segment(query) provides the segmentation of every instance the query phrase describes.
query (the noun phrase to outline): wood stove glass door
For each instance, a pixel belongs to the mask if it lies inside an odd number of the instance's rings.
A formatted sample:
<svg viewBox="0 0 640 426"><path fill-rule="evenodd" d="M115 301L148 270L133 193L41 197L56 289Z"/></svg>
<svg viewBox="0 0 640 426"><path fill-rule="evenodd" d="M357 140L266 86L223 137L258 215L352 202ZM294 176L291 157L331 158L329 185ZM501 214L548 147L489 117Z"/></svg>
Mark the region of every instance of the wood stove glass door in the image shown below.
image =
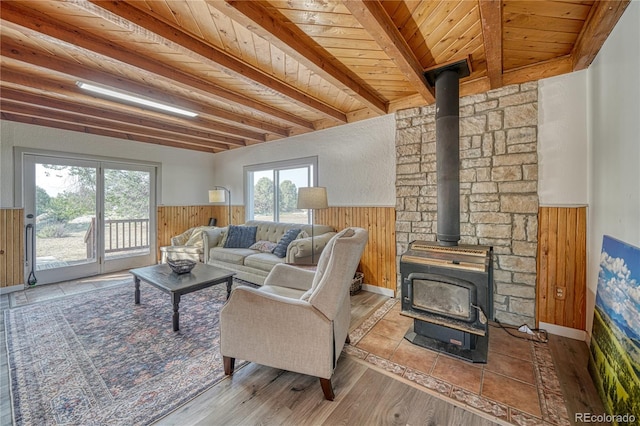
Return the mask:
<svg viewBox="0 0 640 426"><path fill-rule="evenodd" d="M421 312L425 312L468 322L474 322L477 317L477 312L473 305L476 305L477 293L475 285L467 281L442 275L432 274L409 274L411 297L411 305L413 309Z"/></svg>

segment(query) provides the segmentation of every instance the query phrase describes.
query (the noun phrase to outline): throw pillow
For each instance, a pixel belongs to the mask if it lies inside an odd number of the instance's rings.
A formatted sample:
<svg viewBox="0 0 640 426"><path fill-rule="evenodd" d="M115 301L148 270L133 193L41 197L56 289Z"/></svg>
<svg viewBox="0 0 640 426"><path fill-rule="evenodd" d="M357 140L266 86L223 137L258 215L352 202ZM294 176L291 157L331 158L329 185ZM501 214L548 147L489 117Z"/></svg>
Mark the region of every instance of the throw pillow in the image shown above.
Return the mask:
<svg viewBox="0 0 640 426"><path fill-rule="evenodd" d="M195 228L196 227L191 228L179 235L175 236L171 238L171 245L174 246L181 246L185 245L189 238Z"/></svg>
<svg viewBox="0 0 640 426"><path fill-rule="evenodd" d="M217 247L223 238L224 232L226 228L209 227L203 232L203 238L206 233L208 240L208 244L209 248Z"/></svg>
<svg viewBox="0 0 640 426"><path fill-rule="evenodd" d="M274 252L273 251L277 245L278 244L270 241L260 240L262 241L257 241L257 242L248 248L256 250L263 252L270 253Z"/></svg>
<svg viewBox="0 0 640 426"><path fill-rule="evenodd" d="M255 243L256 239L257 226L242 226L230 225L224 245L225 248L248 248Z"/></svg>
<svg viewBox="0 0 640 426"><path fill-rule="evenodd" d="M284 258L286 255L287 249L290 243L300 234L301 230L299 229L289 229L278 242L276 248L272 251L277 257Z"/></svg>
<svg viewBox="0 0 640 426"><path fill-rule="evenodd" d="M219 240L217 247L224 247L225 245L228 234L228 226L226 227L221 228L221 237Z"/></svg>
<svg viewBox="0 0 640 426"><path fill-rule="evenodd" d="M184 245L189 246L193 246L201 248L203 247L203 240L202 235L204 231L205 233L206 227L196 227L189 238L184 244Z"/></svg>

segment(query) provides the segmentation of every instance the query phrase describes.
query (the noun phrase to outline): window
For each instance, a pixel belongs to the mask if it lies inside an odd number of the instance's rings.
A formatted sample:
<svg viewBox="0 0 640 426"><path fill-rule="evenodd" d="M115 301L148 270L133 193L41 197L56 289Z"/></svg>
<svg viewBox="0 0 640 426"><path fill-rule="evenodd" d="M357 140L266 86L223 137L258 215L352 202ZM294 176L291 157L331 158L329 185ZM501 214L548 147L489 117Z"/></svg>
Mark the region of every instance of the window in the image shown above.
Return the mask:
<svg viewBox="0 0 640 426"><path fill-rule="evenodd" d="M245 183L245 193L247 198L245 202L247 219L296 223L310 223L310 211L297 209L297 188L313 186L317 179L317 157L307 157L305 158L248 166L244 167Z"/></svg>

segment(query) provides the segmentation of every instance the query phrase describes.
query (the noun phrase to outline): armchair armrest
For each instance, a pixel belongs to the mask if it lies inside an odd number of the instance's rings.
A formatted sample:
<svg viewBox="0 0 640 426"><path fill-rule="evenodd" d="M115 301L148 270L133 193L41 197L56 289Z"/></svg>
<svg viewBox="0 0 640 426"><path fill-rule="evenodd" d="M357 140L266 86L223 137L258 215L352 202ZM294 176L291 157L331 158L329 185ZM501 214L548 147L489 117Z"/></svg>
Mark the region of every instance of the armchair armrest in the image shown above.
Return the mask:
<svg viewBox="0 0 640 426"><path fill-rule="evenodd" d="M192 233L194 228L189 228L189 229L182 233L176 236L172 237L170 241L172 246L181 246L185 245Z"/></svg>
<svg viewBox="0 0 640 426"><path fill-rule="evenodd" d="M325 247L330 240L337 232L327 232L327 233L316 235L313 238L309 237L297 239L291 242L287 250L286 259L286 263L309 263L312 255L312 239L314 246L314 256L317 260Z"/></svg>
<svg viewBox="0 0 640 426"><path fill-rule="evenodd" d="M203 253L201 248L194 246L177 246L173 245L171 246L166 246L160 247L161 255L161 263L166 263L169 258L178 259L187 259L192 260L198 262L202 262L203 257Z"/></svg>
<svg viewBox="0 0 640 426"><path fill-rule="evenodd" d="M276 264L264 281L264 285L269 285L292 288L305 291L311 288L313 279L315 275L314 271L305 269L290 265L284 264Z"/></svg>

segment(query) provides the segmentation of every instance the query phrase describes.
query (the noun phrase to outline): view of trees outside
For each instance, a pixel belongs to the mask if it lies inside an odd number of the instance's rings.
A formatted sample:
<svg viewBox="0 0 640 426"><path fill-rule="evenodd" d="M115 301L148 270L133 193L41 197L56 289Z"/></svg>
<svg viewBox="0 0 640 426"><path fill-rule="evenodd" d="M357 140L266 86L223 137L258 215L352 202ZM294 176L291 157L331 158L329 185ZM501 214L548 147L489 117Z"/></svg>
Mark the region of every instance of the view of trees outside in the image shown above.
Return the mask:
<svg viewBox="0 0 640 426"><path fill-rule="evenodd" d="M95 220L96 208L97 169L93 167L86 167L46 164L36 164L36 256L40 267L47 268L46 262L75 262L93 258L96 247L87 247L95 241L95 236L88 235L89 228ZM104 169L104 221L141 219L145 220L143 231L148 242L148 223L150 207L150 176L149 172L113 169ZM117 237L118 242L128 240L130 232L124 224ZM110 232L108 227L105 232Z"/></svg>
<svg viewBox="0 0 640 426"><path fill-rule="evenodd" d="M150 176L149 172L113 169L106 169L104 174L105 178L105 213L105 219L109 220L128 219L149 219L149 214L150 185L149 180Z"/></svg>
<svg viewBox="0 0 640 426"><path fill-rule="evenodd" d="M78 218L95 216L96 206L96 169L88 167L76 167L46 164L40 164L36 165L43 170L42 174L43 178L36 181L36 227L38 238L61 238L71 233L86 230L88 223L82 224ZM64 190L56 194L55 191L49 192L44 187L56 181L56 187L64 186Z"/></svg>
<svg viewBox="0 0 640 426"><path fill-rule="evenodd" d="M43 165L45 176L52 178L56 172L65 171L66 189L60 193L52 196L42 186L36 185L36 216L45 224L61 225L83 217L95 217L96 205L96 168L49 165ZM112 169L106 169L104 175L105 210L104 215L106 220L131 219L149 219L149 172ZM46 227L40 227L39 232L45 232Z"/></svg>
<svg viewBox="0 0 640 426"><path fill-rule="evenodd" d="M310 213L305 209L297 209L297 193L299 188L312 186L313 166L312 161L289 161L284 164L264 164L264 168L258 164L246 174L251 186L250 195L252 199L247 209L248 216L256 220L275 221L304 224L309 223ZM275 205L277 197L277 206Z"/></svg>
<svg viewBox="0 0 640 426"><path fill-rule="evenodd" d="M303 223L307 223L307 215L306 210L301 210L297 209L297 186L290 180L283 180L279 186L279 198L278 202L279 212L279 220L283 222ZM254 218L260 220L274 220L274 185L273 180L267 177L263 177L258 180L254 186Z"/></svg>
<svg viewBox="0 0 640 426"><path fill-rule="evenodd" d="M254 215L269 216L273 217L274 209L274 190L273 181L266 177L261 177L254 186Z"/></svg>

